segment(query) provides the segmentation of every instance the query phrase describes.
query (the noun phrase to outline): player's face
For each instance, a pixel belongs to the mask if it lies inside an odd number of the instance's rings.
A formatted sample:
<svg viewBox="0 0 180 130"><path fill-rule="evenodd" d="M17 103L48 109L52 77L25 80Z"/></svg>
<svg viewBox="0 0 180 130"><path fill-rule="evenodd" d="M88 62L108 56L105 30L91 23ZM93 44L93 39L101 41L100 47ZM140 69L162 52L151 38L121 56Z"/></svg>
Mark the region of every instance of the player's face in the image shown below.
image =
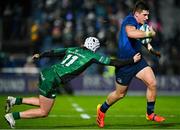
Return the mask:
<svg viewBox="0 0 180 130"><path fill-rule="evenodd" d="M136 19L138 23L143 24L148 20L149 15L149 11L145 10L140 11L142 12L136 12L135 15Z"/></svg>

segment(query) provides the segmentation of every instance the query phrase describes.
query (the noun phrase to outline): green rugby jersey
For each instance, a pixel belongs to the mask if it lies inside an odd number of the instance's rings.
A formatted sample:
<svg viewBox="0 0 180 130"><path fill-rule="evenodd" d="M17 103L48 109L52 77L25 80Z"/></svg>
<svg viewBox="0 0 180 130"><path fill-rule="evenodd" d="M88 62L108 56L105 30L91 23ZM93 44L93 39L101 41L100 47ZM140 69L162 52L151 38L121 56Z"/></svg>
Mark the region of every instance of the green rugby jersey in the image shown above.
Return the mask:
<svg viewBox="0 0 180 130"><path fill-rule="evenodd" d="M94 63L106 65L113 65L115 66L118 62L118 65L124 65L129 64L133 62L132 59L127 61L121 61L111 62L115 60L110 59L110 57L103 56L97 53L92 52L92 51L85 48L79 47L73 47L69 48L63 48L55 49L49 52L42 53L40 56L41 57L47 57L54 56L63 57L60 61L52 66L51 66L53 69L59 76L62 82L64 83L70 80L75 77L81 73L88 67L92 64Z"/></svg>

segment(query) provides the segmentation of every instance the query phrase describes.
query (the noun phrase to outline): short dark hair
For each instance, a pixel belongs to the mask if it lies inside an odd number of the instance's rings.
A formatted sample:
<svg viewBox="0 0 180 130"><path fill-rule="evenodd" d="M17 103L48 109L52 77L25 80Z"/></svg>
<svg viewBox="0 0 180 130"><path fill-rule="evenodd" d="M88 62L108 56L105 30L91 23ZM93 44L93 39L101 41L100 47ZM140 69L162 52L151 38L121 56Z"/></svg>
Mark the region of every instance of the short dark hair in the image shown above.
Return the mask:
<svg viewBox="0 0 180 130"><path fill-rule="evenodd" d="M133 10L133 15L137 10L139 12L143 10L145 10L149 11L149 7L147 3L145 2L146 1L140 0L136 2L134 7Z"/></svg>

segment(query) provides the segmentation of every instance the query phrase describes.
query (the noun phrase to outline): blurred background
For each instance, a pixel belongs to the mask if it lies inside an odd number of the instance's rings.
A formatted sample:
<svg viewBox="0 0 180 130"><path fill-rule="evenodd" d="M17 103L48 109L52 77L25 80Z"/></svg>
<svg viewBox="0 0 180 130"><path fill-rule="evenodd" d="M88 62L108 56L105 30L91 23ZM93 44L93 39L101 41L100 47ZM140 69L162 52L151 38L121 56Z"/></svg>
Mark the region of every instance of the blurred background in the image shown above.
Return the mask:
<svg viewBox="0 0 180 130"><path fill-rule="evenodd" d="M51 65L57 61L57 59L44 59L34 62L31 61L31 57L34 53L38 53L55 48L62 47L80 46L86 37L93 36L100 38L102 48L98 51L104 55L110 55L115 57L117 52L118 33L123 19L131 10L136 0L6 0L0 2L0 83L0 93L36 93L39 73L39 70L43 68ZM157 77L159 93L161 94L176 95L180 94L180 50L180 25L180 0L147 0L150 6L150 17L148 23L156 29L157 35L152 42L153 46L162 53L162 57L159 59L147 53L147 51L142 47L143 54L151 65ZM59 93L78 94L105 94L114 89L114 67L104 67L97 65L93 65L77 78L71 82L59 88ZM133 79L129 94L144 94L146 89L142 83L137 79Z"/></svg>

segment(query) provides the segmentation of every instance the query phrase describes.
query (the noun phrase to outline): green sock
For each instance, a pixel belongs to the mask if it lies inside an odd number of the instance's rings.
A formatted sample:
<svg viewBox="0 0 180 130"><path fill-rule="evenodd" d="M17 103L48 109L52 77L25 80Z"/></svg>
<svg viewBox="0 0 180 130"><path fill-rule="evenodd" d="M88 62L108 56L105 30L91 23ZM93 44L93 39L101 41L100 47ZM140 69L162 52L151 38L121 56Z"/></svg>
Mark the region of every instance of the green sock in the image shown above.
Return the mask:
<svg viewBox="0 0 180 130"><path fill-rule="evenodd" d="M23 104L22 103L22 98L18 97L17 96L15 103L17 105Z"/></svg>
<svg viewBox="0 0 180 130"><path fill-rule="evenodd" d="M14 119L16 119L14 120L20 119L20 115L19 112L14 112L12 114Z"/></svg>

